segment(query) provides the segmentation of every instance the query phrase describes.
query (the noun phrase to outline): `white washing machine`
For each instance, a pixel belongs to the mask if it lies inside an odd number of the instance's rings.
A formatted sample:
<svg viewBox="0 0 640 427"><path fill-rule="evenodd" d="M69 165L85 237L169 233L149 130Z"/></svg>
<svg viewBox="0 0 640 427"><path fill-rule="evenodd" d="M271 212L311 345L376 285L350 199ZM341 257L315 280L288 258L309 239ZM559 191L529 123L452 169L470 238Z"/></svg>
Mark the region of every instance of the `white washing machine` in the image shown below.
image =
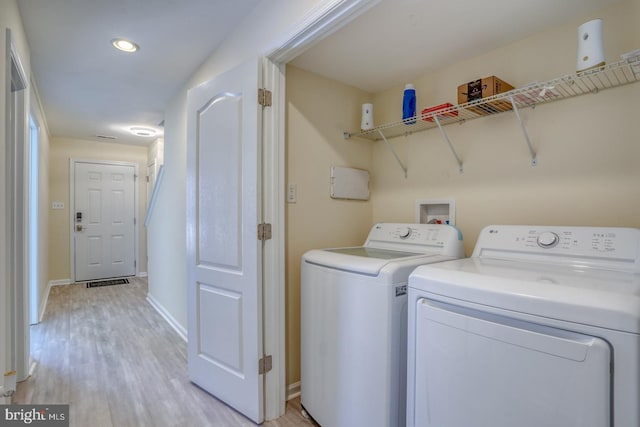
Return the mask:
<svg viewBox="0 0 640 427"><path fill-rule="evenodd" d="M621 228L515 226L489 226L482 231L471 258L416 268L409 281L407 426L453 427L639 427L640 420L640 230Z"/></svg>
<svg viewBox="0 0 640 427"><path fill-rule="evenodd" d="M302 257L301 274L301 402L308 413L323 427L365 427L404 426L406 394L406 351L407 281L410 273L419 265L463 257L462 235L455 227L443 225L380 223L373 226L364 246L310 251Z"/></svg>

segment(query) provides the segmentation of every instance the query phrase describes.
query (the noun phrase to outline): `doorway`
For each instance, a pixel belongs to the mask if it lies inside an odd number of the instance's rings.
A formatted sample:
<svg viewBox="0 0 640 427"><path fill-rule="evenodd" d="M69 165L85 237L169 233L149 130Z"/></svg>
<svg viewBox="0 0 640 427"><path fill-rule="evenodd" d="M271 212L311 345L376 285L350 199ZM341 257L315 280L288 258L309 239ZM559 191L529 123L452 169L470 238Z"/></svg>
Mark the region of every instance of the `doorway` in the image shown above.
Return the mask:
<svg viewBox="0 0 640 427"><path fill-rule="evenodd" d="M135 276L137 267L136 252L137 243L136 204L137 197L135 181L137 174L137 164L102 161L89 161L71 160L71 206L72 264L73 280L77 282L129 276Z"/></svg>

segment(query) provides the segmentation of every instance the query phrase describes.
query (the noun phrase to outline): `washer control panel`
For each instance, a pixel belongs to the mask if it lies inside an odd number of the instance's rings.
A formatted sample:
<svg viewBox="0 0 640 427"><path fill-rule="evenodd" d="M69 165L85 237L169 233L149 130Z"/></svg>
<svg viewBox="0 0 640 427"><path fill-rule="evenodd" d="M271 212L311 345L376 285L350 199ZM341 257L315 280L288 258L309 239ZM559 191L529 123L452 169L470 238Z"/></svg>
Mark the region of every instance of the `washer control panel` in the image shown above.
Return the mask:
<svg viewBox="0 0 640 427"><path fill-rule="evenodd" d="M560 262L565 258L569 263L581 259L588 263L597 264L601 262L603 266L613 263L632 265L640 271L640 229L608 227L569 227L547 226L490 226L481 231L472 256L485 256L510 259L535 260L541 257L555 257L555 261Z"/></svg>
<svg viewBox="0 0 640 427"><path fill-rule="evenodd" d="M420 244L444 244L451 234L457 234L457 230L453 227L445 225L429 224L409 224L387 223L380 223L375 225L371 231L367 240L371 241L395 243Z"/></svg>
<svg viewBox="0 0 640 427"><path fill-rule="evenodd" d="M463 250L462 235L458 229L450 225L434 224L390 223L378 223L373 226L364 245L368 247L377 247L394 250L425 252L449 253L453 254L457 257L463 256Z"/></svg>

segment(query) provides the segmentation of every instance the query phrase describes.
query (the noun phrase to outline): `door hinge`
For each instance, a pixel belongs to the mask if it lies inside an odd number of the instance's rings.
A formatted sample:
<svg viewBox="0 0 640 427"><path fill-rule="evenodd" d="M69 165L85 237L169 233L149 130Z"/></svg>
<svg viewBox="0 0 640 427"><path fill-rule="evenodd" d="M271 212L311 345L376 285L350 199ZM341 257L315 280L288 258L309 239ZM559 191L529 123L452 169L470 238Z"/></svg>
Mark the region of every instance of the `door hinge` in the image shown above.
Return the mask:
<svg viewBox="0 0 640 427"><path fill-rule="evenodd" d="M265 355L264 357L259 360L259 374L264 374L272 370L272 356L270 355Z"/></svg>
<svg viewBox="0 0 640 427"><path fill-rule="evenodd" d="M146 182L149 183L150 182L150 178L147 174L146 178Z"/></svg>
<svg viewBox="0 0 640 427"><path fill-rule="evenodd" d="M262 224L258 224L258 240L267 240L271 239L272 235L271 224L267 223L260 223Z"/></svg>
<svg viewBox="0 0 640 427"><path fill-rule="evenodd" d="M272 106L272 95L271 91L268 90L263 88L259 88L258 91L258 104L264 107L268 106Z"/></svg>

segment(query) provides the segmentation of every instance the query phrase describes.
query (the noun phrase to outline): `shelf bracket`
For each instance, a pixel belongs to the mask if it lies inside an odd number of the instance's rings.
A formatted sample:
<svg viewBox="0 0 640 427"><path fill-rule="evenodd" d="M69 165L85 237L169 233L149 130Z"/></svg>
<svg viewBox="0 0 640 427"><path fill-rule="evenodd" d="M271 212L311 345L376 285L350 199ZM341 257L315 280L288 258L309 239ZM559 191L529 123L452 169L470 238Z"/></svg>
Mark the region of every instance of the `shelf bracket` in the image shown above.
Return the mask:
<svg viewBox="0 0 640 427"><path fill-rule="evenodd" d="M384 141L390 151L391 151L395 158L398 163L402 169L404 173L404 177L407 178L407 174L408 172L407 168L400 159L393 147L388 141L387 139L381 130L382 129L377 129L378 132L381 137Z"/></svg>
<svg viewBox="0 0 640 427"><path fill-rule="evenodd" d="M459 172L462 173L463 171L463 164L461 160L450 141L446 132L441 124L437 115L434 115L433 118L437 125L445 141L449 147L458 164Z"/></svg>
<svg viewBox="0 0 640 427"><path fill-rule="evenodd" d="M523 122L516 104L513 95L510 95L509 98L511 102L513 109L522 131L530 153L531 159L531 165L534 166L537 164L537 159L536 154L533 148L529 135Z"/></svg>

